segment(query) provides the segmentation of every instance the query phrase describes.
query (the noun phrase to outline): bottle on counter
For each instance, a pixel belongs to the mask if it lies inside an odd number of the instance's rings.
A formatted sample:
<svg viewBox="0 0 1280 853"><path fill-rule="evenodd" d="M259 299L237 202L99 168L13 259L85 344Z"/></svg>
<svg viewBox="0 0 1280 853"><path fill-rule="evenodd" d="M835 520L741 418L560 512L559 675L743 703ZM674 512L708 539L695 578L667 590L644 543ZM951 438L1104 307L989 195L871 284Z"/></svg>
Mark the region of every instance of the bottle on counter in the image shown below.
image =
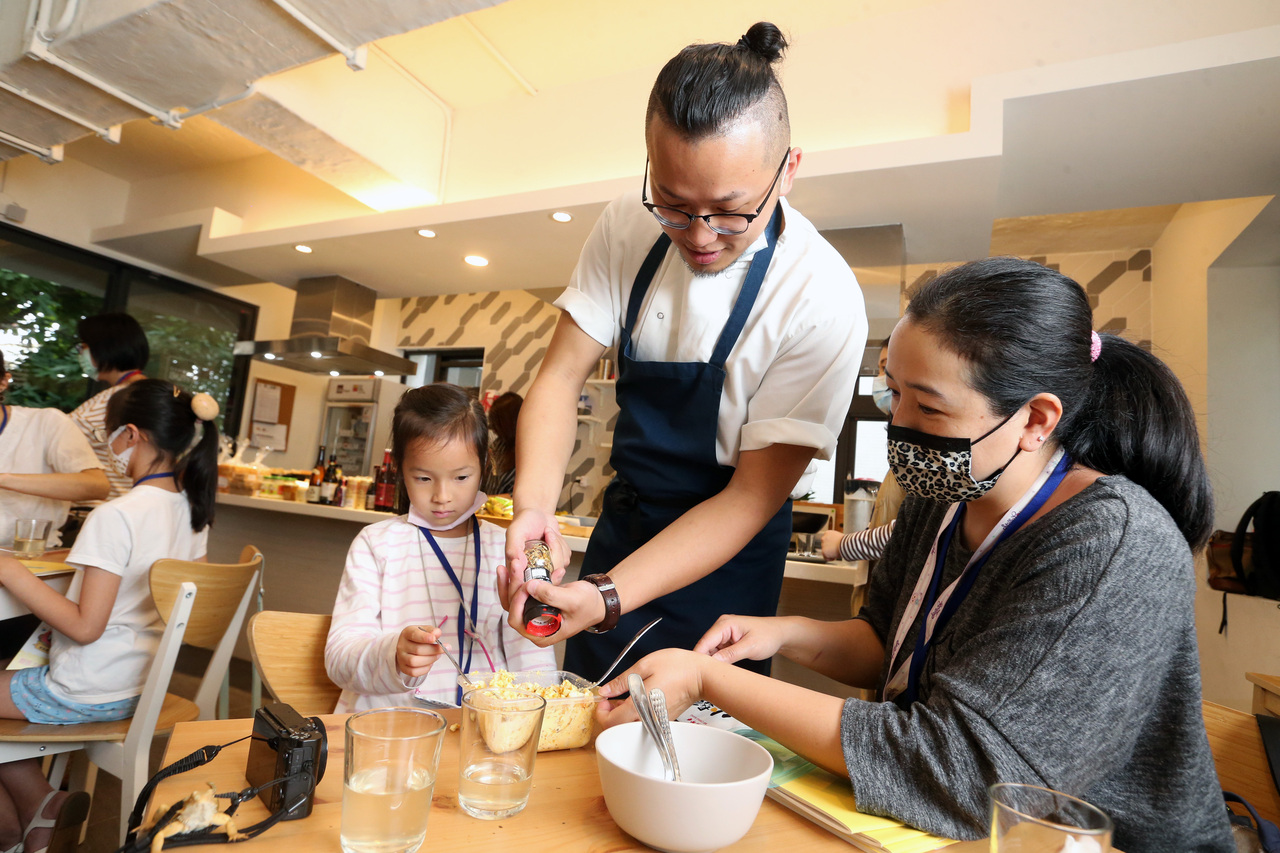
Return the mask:
<svg viewBox="0 0 1280 853"><path fill-rule="evenodd" d="M336 482L333 492L331 503L335 506L339 507L343 506L345 497L347 493L347 480L343 477L339 477Z"/></svg>
<svg viewBox="0 0 1280 853"><path fill-rule="evenodd" d="M320 503L321 487L325 472L325 445L320 445L316 462L311 472L306 497L306 501L313 504Z"/></svg>
<svg viewBox="0 0 1280 853"><path fill-rule="evenodd" d="M320 488L320 504L332 504L334 492L338 479L338 469L335 455L330 455L329 459Z"/></svg>
<svg viewBox="0 0 1280 853"><path fill-rule="evenodd" d="M376 509L377 489L377 485L380 481L382 476L382 470L380 466L375 466L373 478L369 488L366 493L363 508L368 511L373 511Z"/></svg>
<svg viewBox="0 0 1280 853"><path fill-rule="evenodd" d="M394 512L396 475L390 449L385 449L383 463L380 470L380 476L375 486L375 510L382 512Z"/></svg>

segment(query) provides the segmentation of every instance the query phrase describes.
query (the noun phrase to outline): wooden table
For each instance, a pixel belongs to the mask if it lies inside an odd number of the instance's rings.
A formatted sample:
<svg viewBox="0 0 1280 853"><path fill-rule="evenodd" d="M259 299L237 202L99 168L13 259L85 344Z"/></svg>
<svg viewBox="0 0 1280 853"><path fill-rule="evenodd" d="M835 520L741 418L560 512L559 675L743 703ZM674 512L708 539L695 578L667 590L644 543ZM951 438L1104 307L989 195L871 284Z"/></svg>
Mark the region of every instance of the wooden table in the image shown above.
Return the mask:
<svg viewBox="0 0 1280 853"><path fill-rule="evenodd" d="M616 827L603 801L594 752L592 748L540 753L536 761L532 792L527 809L514 817L497 821L482 821L464 814L457 805L459 734L449 732L443 747L428 826L428 841L423 850L499 851L513 853L535 850L610 851L649 850ZM317 790L314 811L307 819L282 822L247 844L246 853L327 853L338 850L343 782L343 715L324 716L329 738L327 771ZM852 849L847 843L767 798L747 836L728 850L773 853L790 849L848 851ZM164 781L158 786L151 803L168 805L212 781L220 792L246 788L244 773L249 743L243 742L227 748L210 764ZM207 745L227 743L250 732L250 719L179 723L166 748L165 764ZM266 817L266 810L257 799L240 807L237 823L248 826ZM974 846L957 844L948 848L949 853L974 853L987 849L984 841ZM458 721L459 710L441 712L451 722Z"/></svg>
<svg viewBox="0 0 1280 853"><path fill-rule="evenodd" d="M1246 673L1246 679L1254 685L1253 691L1252 714L1265 714L1280 717L1280 676L1257 673Z"/></svg>

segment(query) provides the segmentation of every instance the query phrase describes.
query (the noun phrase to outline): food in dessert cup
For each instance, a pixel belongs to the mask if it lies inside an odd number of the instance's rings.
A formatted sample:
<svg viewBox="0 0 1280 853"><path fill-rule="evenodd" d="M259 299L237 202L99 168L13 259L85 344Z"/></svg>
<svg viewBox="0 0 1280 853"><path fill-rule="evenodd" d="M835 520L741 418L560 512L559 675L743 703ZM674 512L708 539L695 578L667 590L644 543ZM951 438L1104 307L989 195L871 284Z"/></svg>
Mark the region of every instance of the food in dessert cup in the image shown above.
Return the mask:
<svg viewBox="0 0 1280 853"><path fill-rule="evenodd" d="M510 672L501 670L496 673L473 673L470 677L473 686L520 690L535 693L547 701L538 743L538 752L583 747L590 741L595 718L594 711L598 695L595 689L589 687L590 682L575 674L562 671L536 671ZM466 687L460 678L459 683Z"/></svg>

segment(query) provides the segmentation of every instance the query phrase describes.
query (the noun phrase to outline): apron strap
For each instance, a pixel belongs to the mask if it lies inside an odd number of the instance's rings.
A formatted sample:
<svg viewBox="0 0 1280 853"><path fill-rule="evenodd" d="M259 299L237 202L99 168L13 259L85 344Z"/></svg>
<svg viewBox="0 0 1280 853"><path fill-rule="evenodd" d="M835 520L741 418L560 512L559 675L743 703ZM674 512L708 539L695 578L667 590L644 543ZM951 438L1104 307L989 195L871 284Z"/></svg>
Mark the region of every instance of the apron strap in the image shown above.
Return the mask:
<svg viewBox="0 0 1280 853"><path fill-rule="evenodd" d="M743 329L753 307L774 253L780 228L782 210L780 202L776 205L765 231L767 246L756 253L752 259L749 269L731 313L718 339L712 355L708 363L718 368L723 368Z"/></svg>
<svg viewBox="0 0 1280 853"><path fill-rule="evenodd" d="M623 332L629 338L635 324L641 306L650 284L672 241L665 232L660 234L645 259L636 276L631 292Z"/></svg>

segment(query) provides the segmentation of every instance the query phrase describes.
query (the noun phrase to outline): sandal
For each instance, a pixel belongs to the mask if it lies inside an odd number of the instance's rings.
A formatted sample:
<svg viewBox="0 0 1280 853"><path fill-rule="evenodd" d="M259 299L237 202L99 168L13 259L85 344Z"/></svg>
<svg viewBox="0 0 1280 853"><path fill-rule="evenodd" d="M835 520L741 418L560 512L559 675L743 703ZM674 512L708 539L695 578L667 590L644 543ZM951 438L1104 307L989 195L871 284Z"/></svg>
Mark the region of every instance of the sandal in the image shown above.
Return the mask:
<svg viewBox="0 0 1280 853"><path fill-rule="evenodd" d="M45 808L60 791L51 791L41 802L33 818L25 829L23 847L31 853L75 853L79 840L80 828L88 816L90 804L90 796L85 792L79 791L68 794L54 818L44 817ZM25 843L32 831L39 829L51 829L52 833L44 847L33 850Z"/></svg>

